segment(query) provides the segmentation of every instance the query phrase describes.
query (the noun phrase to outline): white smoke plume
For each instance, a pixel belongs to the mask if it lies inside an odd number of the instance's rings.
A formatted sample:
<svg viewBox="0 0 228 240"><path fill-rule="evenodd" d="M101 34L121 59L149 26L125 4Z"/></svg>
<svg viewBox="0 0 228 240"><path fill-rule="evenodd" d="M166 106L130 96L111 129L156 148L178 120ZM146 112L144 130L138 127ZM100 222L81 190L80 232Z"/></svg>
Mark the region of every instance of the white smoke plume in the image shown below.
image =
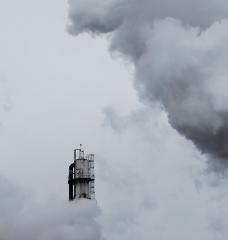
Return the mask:
<svg viewBox="0 0 228 240"><path fill-rule="evenodd" d="M97 205L96 201L81 200L81 201L69 203L66 199L62 200L58 199L58 197L53 198L44 203L37 202L30 196L14 184L13 184L3 177L0 177L0 197L1 201L0 208L0 239L3 240L61 240L97 240L101 239L100 227L96 221L100 211Z"/></svg>
<svg viewBox="0 0 228 240"><path fill-rule="evenodd" d="M179 240L183 239L210 240L225 240L227 236L228 213L225 209L228 198L227 183L227 178L219 178L217 173L213 172L204 174L207 167L206 157L199 153L191 143L181 136L168 124L165 112L158 109L141 108L127 116L112 109L106 110L105 126L109 125L113 129L107 128L108 131L115 132L116 146L114 141L110 140L109 144L114 144L114 153L97 166L100 173L98 191L102 208L102 231L107 239L113 240L120 239L146 239ZM111 192L110 197L105 192L106 188Z"/></svg>
<svg viewBox="0 0 228 240"><path fill-rule="evenodd" d="M170 123L176 130L190 140L204 153L220 159L228 159L228 99L227 95L228 81L228 49L227 45L228 35L228 2L223 0L201 0L197 1L179 0L141 0L69 0L69 16L70 20L69 31L75 35L85 32L93 34L101 34L108 33L111 37L111 50L119 52L133 63L135 70L135 85L141 98L148 104L159 103L167 112Z"/></svg>

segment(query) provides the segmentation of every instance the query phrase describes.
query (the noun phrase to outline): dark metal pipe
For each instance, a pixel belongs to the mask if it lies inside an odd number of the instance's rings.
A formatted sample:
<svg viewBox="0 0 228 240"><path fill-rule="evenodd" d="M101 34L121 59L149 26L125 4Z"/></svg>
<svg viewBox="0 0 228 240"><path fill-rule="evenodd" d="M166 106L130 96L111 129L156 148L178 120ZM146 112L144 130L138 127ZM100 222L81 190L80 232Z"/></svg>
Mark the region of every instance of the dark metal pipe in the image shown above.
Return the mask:
<svg viewBox="0 0 228 240"><path fill-rule="evenodd" d="M74 200L75 196L74 195L74 187L75 189L74 182L74 175L75 165L73 162L69 167L68 183L69 185L69 201L70 201Z"/></svg>

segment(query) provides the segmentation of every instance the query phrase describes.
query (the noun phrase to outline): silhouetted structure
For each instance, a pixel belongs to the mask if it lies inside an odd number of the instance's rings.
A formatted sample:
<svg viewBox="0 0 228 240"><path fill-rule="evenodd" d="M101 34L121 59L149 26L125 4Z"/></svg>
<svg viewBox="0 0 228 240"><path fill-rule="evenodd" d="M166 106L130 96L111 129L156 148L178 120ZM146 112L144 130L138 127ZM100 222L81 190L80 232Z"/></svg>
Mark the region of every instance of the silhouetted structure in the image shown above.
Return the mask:
<svg viewBox="0 0 228 240"><path fill-rule="evenodd" d="M89 154L85 156L84 153L84 149L83 151L80 144L80 148L74 150L74 161L69 167L69 174L68 178L69 190L69 200L72 201L72 200L82 198L93 199L95 198L94 183L95 179L94 170L94 154Z"/></svg>

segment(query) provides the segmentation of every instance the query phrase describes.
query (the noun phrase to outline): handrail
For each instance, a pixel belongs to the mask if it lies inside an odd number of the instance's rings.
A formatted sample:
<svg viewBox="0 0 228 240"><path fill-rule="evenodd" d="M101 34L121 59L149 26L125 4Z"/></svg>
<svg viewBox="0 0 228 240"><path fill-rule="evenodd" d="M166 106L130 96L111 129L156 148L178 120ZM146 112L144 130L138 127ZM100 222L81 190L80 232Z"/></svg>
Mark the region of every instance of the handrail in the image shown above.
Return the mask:
<svg viewBox="0 0 228 240"><path fill-rule="evenodd" d="M95 175L93 174L88 174L76 173L75 176L75 178L95 178Z"/></svg>

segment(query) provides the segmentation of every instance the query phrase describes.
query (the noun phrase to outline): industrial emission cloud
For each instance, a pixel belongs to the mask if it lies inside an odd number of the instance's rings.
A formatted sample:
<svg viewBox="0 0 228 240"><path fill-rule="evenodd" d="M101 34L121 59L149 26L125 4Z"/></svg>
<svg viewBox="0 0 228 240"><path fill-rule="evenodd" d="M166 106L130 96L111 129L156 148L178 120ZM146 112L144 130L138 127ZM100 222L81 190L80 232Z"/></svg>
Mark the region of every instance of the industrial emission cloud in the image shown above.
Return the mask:
<svg viewBox="0 0 228 240"><path fill-rule="evenodd" d="M97 240L101 239L101 235L100 228L95 219L99 215L99 211L96 201L82 200L71 204L64 199L63 201L57 197L50 199L44 203L42 203L31 197L29 193L22 190L22 189L5 178L0 175L0 196L1 200L0 213L0 240L32 240L72 240L76 239L81 240Z"/></svg>
<svg viewBox="0 0 228 240"><path fill-rule="evenodd" d="M135 86L141 99L149 105L158 103L167 113L170 124L181 134L192 141L202 152L217 159L228 159L228 97L227 93L228 85L228 18L228 2L221 0L201 0L197 1L181 0L140 0L69 0L69 19L70 17L69 32L75 35L85 32L95 35L104 34L109 34L111 41L110 49L120 53L134 65L135 73Z"/></svg>

